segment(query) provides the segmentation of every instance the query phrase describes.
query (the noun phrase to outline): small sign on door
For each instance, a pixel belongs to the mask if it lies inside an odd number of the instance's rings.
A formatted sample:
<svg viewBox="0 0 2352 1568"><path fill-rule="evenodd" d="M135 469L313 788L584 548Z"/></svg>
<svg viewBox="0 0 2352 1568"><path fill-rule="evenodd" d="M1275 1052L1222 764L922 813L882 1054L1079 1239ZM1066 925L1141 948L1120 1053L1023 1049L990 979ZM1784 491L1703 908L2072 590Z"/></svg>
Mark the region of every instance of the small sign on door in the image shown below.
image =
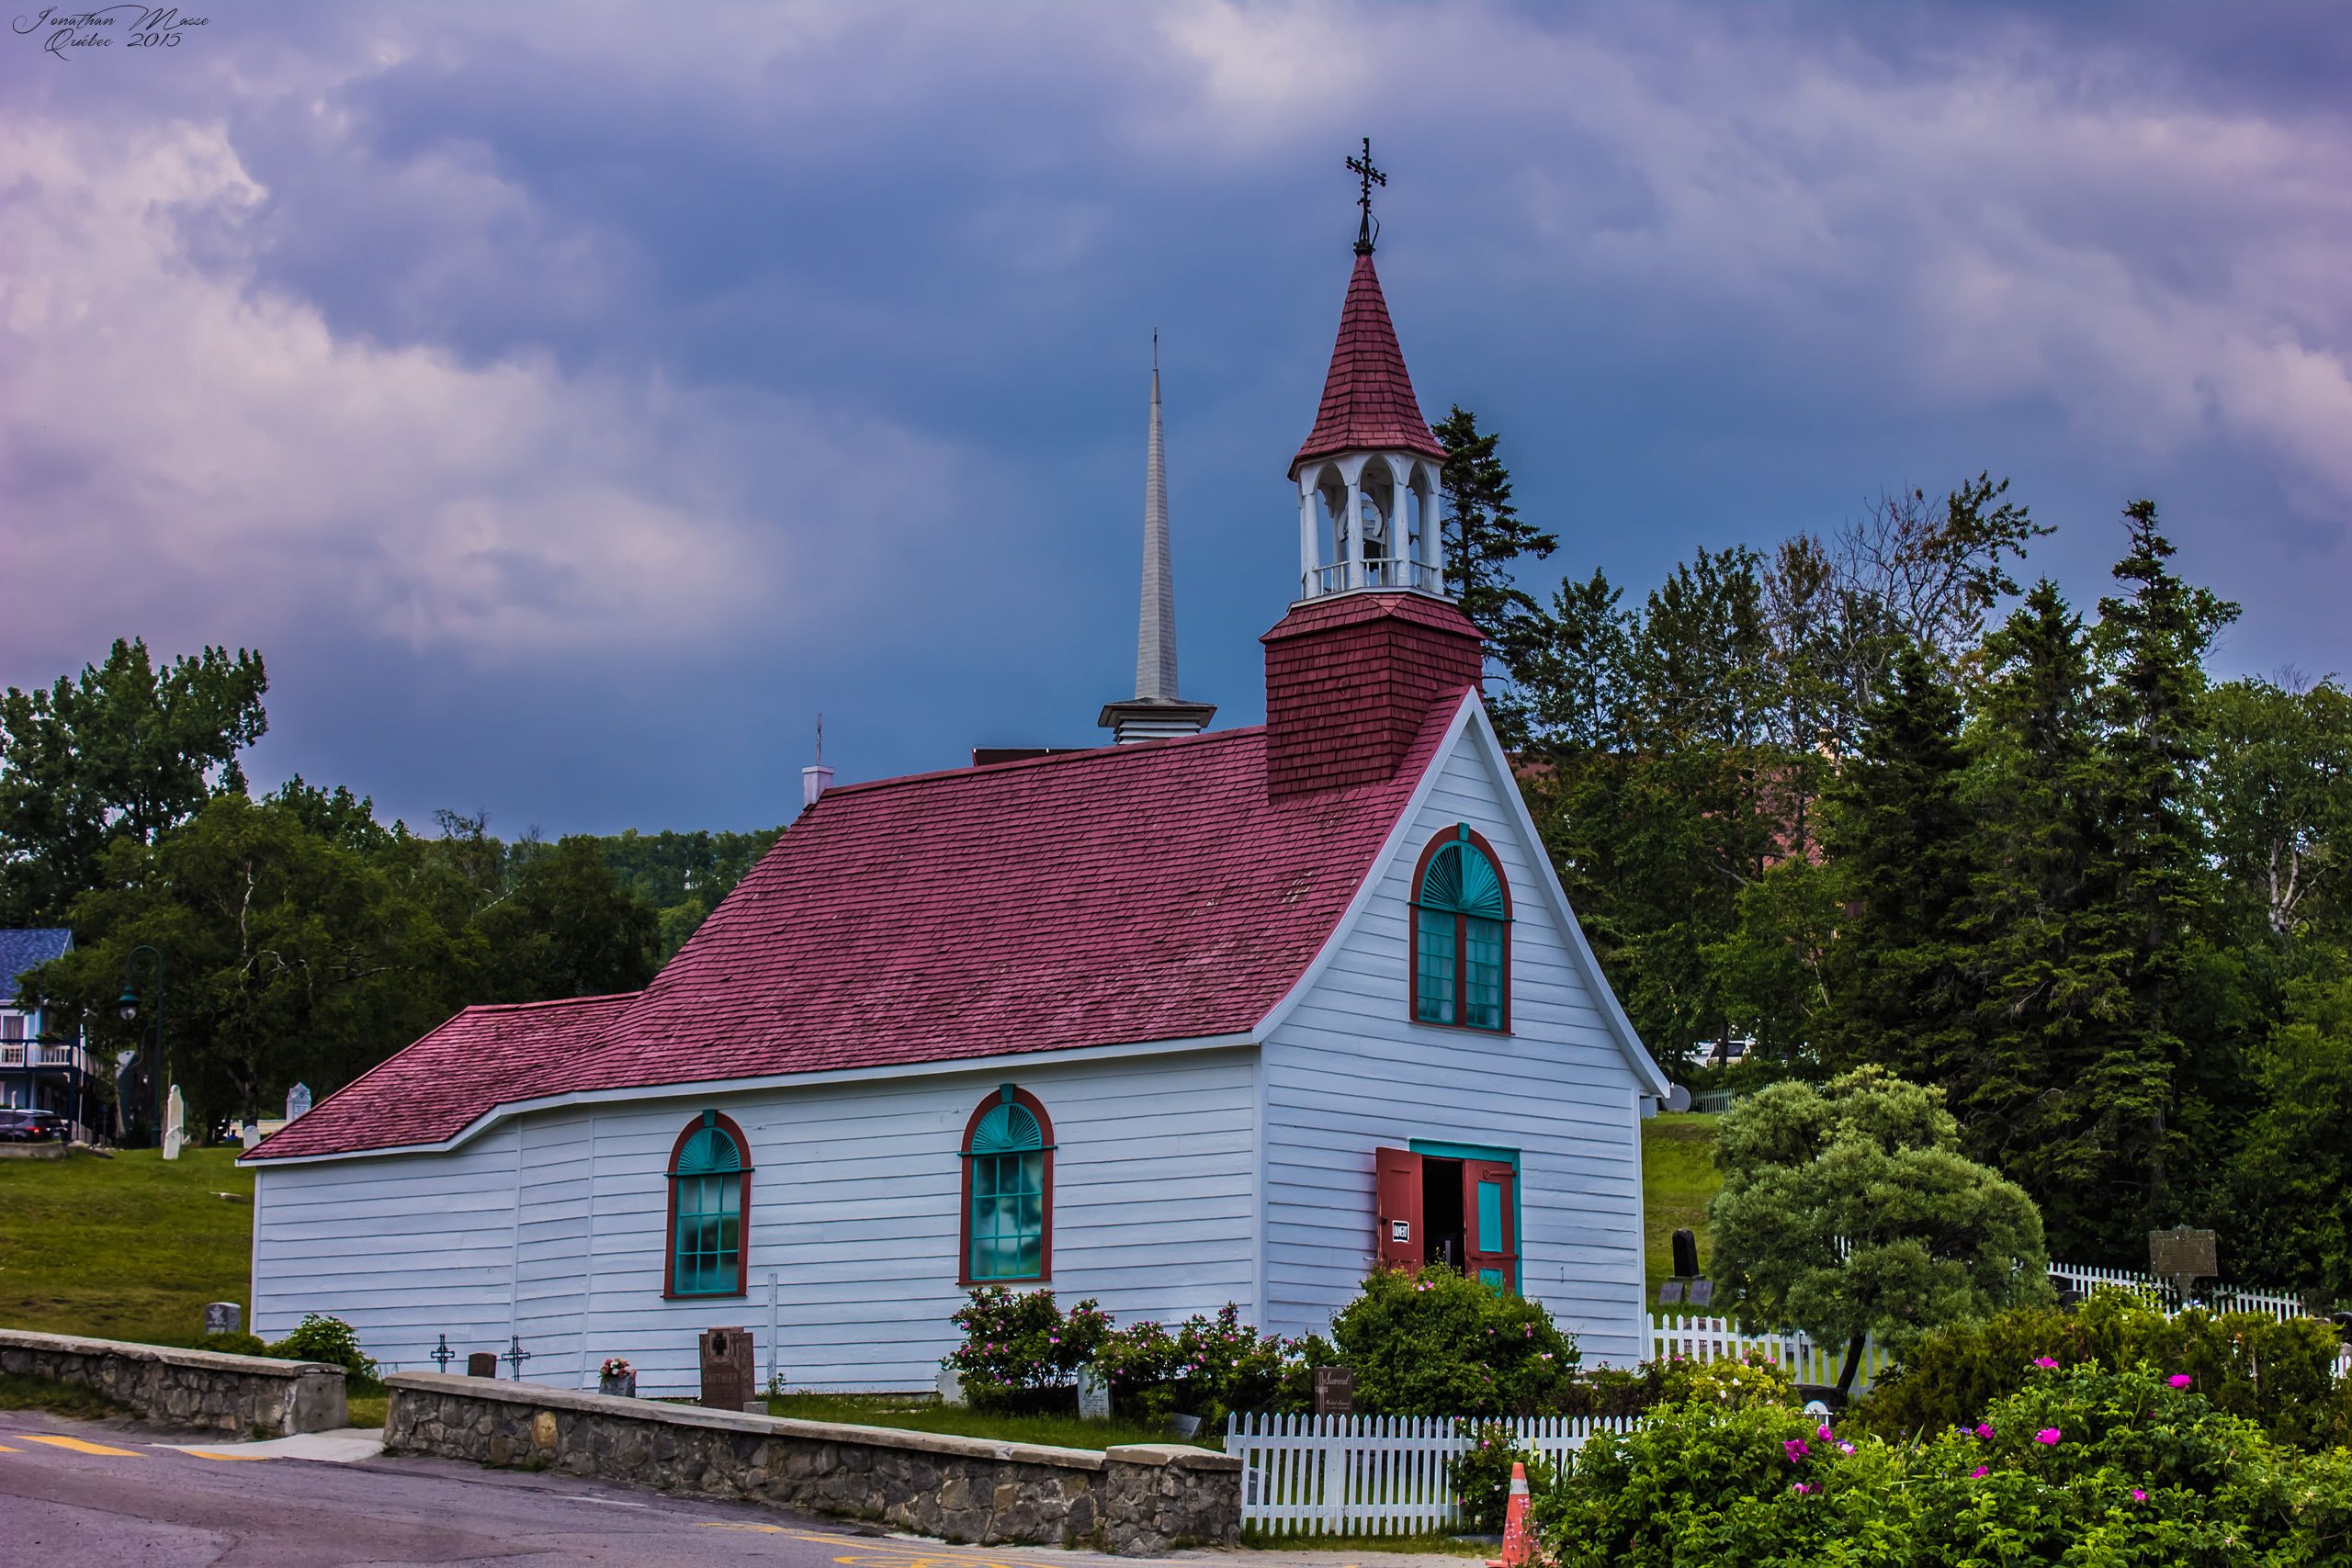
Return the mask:
<svg viewBox="0 0 2352 1568"><path fill-rule="evenodd" d="M1409 1220L1397 1219L1390 1221L1390 1239L1393 1244L1409 1244L1411 1239Z"/></svg>

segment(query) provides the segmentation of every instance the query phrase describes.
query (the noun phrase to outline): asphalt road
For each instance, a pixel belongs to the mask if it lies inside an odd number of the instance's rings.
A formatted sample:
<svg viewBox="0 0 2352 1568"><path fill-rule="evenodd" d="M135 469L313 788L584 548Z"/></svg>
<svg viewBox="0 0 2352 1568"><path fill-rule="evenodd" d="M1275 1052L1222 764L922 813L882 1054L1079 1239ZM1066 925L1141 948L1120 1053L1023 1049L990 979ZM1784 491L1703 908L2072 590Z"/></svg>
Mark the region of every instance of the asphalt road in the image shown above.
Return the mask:
<svg viewBox="0 0 2352 1568"><path fill-rule="evenodd" d="M774 1568L1105 1568L1136 1562L1049 1550L961 1548L859 1531L854 1527L737 1505L699 1502L560 1476L496 1472L439 1460L376 1458L350 1463L190 1453L165 1445L208 1442L197 1436L0 1412L0 1565L107 1564L108 1568L324 1568L328 1565L610 1564L646 1568L754 1564Z"/></svg>

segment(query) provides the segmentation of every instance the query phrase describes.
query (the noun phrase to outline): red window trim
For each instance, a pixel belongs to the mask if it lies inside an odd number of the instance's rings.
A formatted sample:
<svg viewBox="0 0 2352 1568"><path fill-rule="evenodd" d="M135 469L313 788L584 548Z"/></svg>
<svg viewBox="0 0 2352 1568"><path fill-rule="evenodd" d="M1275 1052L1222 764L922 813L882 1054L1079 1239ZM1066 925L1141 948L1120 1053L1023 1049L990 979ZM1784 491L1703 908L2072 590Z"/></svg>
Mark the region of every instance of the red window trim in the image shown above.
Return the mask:
<svg viewBox="0 0 2352 1568"><path fill-rule="evenodd" d="M1510 1034L1512 1031L1512 928L1515 919L1515 902L1503 863L1483 834L1463 823L1442 831L1427 844L1417 861L1408 887L1408 946L1407 1014L1408 1021L1423 1027L1464 1030L1482 1035ZM1455 915L1455 1019L1439 1022L1419 1016L1418 1005L1420 973L1419 959L1420 922L1419 892L1430 863L1448 844L1465 840L1485 855L1494 870L1506 905L1502 945L1500 1017L1498 1027L1490 1029L1463 1021L1466 1010L1466 916Z"/></svg>
<svg viewBox="0 0 2352 1568"><path fill-rule="evenodd" d="M664 1300L720 1301L747 1296L752 1205L752 1146L739 1125L722 1111L709 1111L714 1124L732 1138L745 1164L740 1177L737 1283L733 1292L718 1294L704 1292L682 1294L673 1290L676 1252L677 1184L674 1174L687 1141L704 1127L704 1113L697 1112L677 1136L664 1170L667 1202L662 1293Z"/></svg>
<svg viewBox="0 0 2352 1568"><path fill-rule="evenodd" d="M1032 1093L1016 1086L1003 1086L984 1097L968 1119L956 1152L961 1170L961 1203L958 1231L958 1285L964 1287L993 1284L1012 1286L1051 1282L1053 1272L1054 1189L1056 1140L1051 1121L1042 1102ZM1037 1275L1012 1280L1002 1279L975 1280L971 1274L972 1160L969 1150L981 1120L1002 1101L1003 1088L1011 1089L1014 1101L1035 1118L1044 1145L1041 1269Z"/></svg>

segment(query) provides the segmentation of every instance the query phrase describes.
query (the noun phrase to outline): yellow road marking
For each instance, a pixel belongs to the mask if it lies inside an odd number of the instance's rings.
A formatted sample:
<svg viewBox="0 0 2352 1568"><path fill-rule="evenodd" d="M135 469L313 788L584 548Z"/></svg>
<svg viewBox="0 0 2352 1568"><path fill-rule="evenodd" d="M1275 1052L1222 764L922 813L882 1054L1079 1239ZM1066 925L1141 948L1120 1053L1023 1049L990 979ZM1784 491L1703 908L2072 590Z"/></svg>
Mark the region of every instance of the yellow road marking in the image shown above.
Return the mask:
<svg viewBox="0 0 2352 1568"><path fill-rule="evenodd" d="M7 1446L4 1444L0 1444L0 1452L6 1452L10 1453L22 1451Z"/></svg>
<svg viewBox="0 0 2352 1568"><path fill-rule="evenodd" d="M90 1442L75 1438L61 1435L18 1434L23 1439L85 1454L114 1457L144 1457L136 1451Z"/></svg>
<svg viewBox="0 0 2352 1568"><path fill-rule="evenodd" d="M763 1524L718 1521L699 1521L695 1528L709 1529L742 1532L785 1534L783 1527Z"/></svg>
<svg viewBox="0 0 2352 1568"><path fill-rule="evenodd" d="M198 1458L220 1461L266 1462L274 1456L269 1455L218 1451L198 1449L183 1449L179 1450Z"/></svg>

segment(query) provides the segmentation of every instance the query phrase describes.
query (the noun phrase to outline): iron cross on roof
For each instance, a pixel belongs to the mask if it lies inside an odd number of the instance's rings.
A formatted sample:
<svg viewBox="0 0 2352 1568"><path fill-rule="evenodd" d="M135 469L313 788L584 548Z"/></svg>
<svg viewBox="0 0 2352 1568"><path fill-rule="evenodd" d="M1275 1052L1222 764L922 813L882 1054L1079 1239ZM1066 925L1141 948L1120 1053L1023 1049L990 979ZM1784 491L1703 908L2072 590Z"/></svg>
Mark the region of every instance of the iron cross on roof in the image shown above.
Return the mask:
<svg viewBox="0 0 2352 1568"><path fill-rule="evenodd" d="M1362 217L1354 252L1366 256L1373 254L1376 228L1370 212L1372 186L1376 184L1385 187L1387 176L1372 163L1369 137L1363 139L1362 158L1350 157L1345 166L1361 176L1361 193L1359 202Z"/></svg>

